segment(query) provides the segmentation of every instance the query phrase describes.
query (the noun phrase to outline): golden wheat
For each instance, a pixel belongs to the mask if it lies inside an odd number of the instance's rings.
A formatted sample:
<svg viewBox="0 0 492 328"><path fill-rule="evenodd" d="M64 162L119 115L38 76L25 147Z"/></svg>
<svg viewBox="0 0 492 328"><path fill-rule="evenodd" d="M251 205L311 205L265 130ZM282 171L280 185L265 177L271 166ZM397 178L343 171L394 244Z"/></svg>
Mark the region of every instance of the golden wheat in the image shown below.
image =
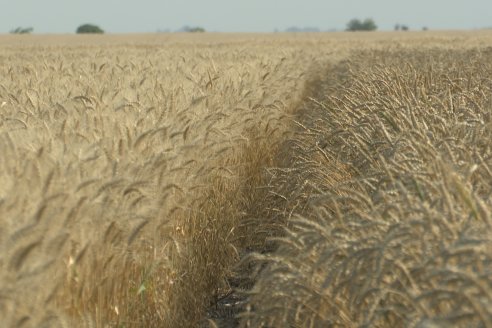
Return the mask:
<svg viewBox="0 0 492 328"><path fill-rule="evenodd" d="M251 294L250 310L243 314L242 326L280 327L365 326L389 327L400 326L492 326L490 235L491 222L490 143L492 72L490 49L451 49L361 51L352 55L351 60L327 70L328 78L318 81L317 94L300 116L298 141L290 147L291 167L280 181L287 193L283 207L287 209L298 203L287 223L288 229L282 238L276 238L279 248L270 255L251 255L252 260L267 264ZM302 192L293 193L301 186L292 179L305 181Z"/></svg>
<svg viewBox="0 0 492 328"><path fill-rule="evenodd" d="M0 158L1 276L1 315L4 325L49 326L194 326L201 320L213 294L221 285L237 255L239 222L264 166L268 166L291 109L303 91L305 65L298 64L307 58L314 58L314 46L309 53L292 40L278 40L276 45L247 37L230 39L212 35L204 40L182 38L149 40L145 37L131 41L110 36L101 44L98 38L37 37L22 40L3 37L1 88Z"/></svg>
<svg viewBox="0 0 492 328"><path fill-rule="evenodd" d="M244 318L243 325L287 325L429 323L453 320L488 324L487 235L491 171L487 149L490 102L487 97L488 50L448 55L438 50L414 52L415 47L430 49L480 46L489 33L454 33L274 35L168 35L81 37L53 36L0 37L0 263L0 315L3 325L15 327L183 327L207 324L207 309L233 293L230 284L233 266L242 257L252 257L270 263L260 276ZM256 269L244 269L244 289L254 283ZM380 50L349 57L350 52L361 47ZM321 68L351 57L351 65L341 64L329 71ZM253 249L266 254L248 256Z"/></svg>

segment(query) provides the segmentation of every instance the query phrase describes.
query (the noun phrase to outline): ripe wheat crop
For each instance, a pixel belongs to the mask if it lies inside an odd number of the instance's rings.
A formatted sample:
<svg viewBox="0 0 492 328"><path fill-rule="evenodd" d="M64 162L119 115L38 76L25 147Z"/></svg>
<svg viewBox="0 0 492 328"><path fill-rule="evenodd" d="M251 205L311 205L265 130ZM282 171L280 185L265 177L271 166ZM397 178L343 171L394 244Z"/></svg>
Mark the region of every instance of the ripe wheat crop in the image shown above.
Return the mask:
<svg viewBox="0 0 492 328"><path fill-rule="evenodd" d="M302 95L306 66L317 61L312 41L277 40L273 45L268 39L230 38L212 35L204 39L184 36L168 38L108 36L104 38L36 37L17 39L6 36L2 38L0 92L0 316L4 326L48 327L63 326L121 326L130 327L195 326L203 318L205 310L237 257L239 243L238 227L248 200L253 197L253 185L260 182L261 168L269 166L278 141L284 132L293 105Z"/></svg>
<svg viewBox="0 0 492 328"><path fill-rule="evenodd" d="M249 309L242 322L243 327L325 327L329 326L396 327L488 327L492 325L492 202L491 112L492 108L492 48L481 48L470 50L455 47L448 49L417 49L357 51L350 56L350 60L331 67L326 72L329 76L317 81L316 91L308 100L299 118L298 133L287 145L291 160L283 170L276 189L284 191L284 200L278 210L290 213L285 233L277 239L278 249L269 255L251 255L253 259L265 264L251 293Z"/></svg>
<svg viewBox="0 0 492 328"><path fill-rule="evenodd" d="M0 36L0 319L4 327L192 327L223 322L210 311L238 287L249 288L237 309L242 326L419 325L448 323L490 325L490 164L490 51L482 46L489 34L337 34L100 36ZM246 282L231 286L231 280L242 276Z"/></svg>

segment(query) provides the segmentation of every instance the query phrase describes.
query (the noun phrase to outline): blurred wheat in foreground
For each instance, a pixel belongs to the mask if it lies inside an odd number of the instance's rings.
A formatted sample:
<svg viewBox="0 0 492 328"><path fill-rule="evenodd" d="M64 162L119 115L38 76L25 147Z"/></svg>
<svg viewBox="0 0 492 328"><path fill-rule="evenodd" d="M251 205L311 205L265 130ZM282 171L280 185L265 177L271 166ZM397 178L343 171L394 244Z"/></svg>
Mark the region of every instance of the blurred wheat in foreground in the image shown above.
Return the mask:
<svg viewBox="0 0 492 328"><path fill-rule="evenodd" d="M457 326L492 326L491 221L492 156L491 151L492 51L482 45L491 39L490 33L464 34L385 34L253 35L77 36L0 36L0 327L192 327L227 324L249 327L404 326L426 327ZM219 310L219 300L241 293L241 304L230 311L235 320L211 316L211 309Z"/></svg>

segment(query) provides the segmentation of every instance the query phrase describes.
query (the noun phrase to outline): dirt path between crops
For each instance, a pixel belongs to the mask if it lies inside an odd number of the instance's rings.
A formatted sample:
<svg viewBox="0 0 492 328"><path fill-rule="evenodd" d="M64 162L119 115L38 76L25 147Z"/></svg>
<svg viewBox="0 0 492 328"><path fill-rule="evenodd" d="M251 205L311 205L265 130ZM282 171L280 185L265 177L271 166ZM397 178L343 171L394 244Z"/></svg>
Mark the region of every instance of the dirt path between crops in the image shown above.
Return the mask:
<svg viewBox="0 0 492 328"><path fill-rule="evenodd" d="M293 109L294 113L285 138L275 156L275 168L264 168L267 180L272 188L266 191L265 198L252 202L250 209L245 209L249 216L258 218L262 219L262 226L259 230L269 229L269 224L273 231L270 237L281 231L286 222L286 215L279 214L280 211L272 211L271 208L287 208L287 198L281 196L285 190L277 190L272 182L276 177L272 171L279 170L287 170L292 167L294 159L291 142L300 128L299 123L305 122L309 115L310 108L313 104L313 99L319 99L329 84L325 76L318 71L310 75L314 77L306 83L305 90L301 99ZM227 287L215 294L213 303L208 309L202 327L236 328L240 326L240 319L238 315L245 312L248 302L247 293L253 288L255 281L251 278L253 265L248 261L243 260L255 253L268 254L275 250L275 246L272 242L266 241L261 246L257 244L239 250L240 256L240 264L232 270L232 274L227 281ZM258 209L258 203L269 208ZM258 234L254 230L249 234ZM324 71L328 72L328 64ZM259 223L257 218L255 223Z"/></svg>

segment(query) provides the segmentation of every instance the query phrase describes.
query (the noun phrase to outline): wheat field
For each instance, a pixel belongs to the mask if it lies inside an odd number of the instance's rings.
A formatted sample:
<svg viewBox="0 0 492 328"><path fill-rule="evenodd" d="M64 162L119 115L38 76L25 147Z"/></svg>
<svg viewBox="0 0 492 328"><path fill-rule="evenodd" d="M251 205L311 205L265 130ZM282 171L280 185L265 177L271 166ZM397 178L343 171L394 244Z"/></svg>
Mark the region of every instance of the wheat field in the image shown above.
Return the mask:
<svg viewBox="0 0 492 328"><path fill-rule="evenodd" d="M295 327L360 326L395 327L492 326L491 188L492 184L491 126L492 94L492 32L458 32L273 34L178 34L82 36L0 36L0 318L4 327Z"/></svg>

